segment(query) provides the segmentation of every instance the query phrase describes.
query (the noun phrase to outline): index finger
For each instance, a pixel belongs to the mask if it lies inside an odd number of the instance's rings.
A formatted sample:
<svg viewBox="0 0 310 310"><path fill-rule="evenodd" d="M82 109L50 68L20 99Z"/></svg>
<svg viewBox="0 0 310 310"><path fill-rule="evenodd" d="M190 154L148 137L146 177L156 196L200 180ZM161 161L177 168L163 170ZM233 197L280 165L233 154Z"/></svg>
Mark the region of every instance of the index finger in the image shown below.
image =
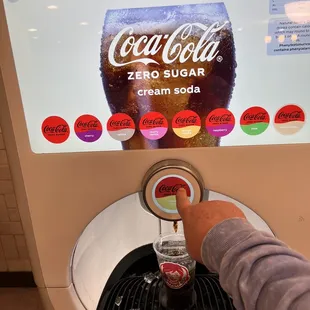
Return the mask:
<svg viewBox="0 0 310 310"><path fill-rule="evenodd" d="M187 209L190 205L190 202L187 196L187 193L185 189L184 188L180 188L177 193L176 196L176 203L178 211L181 217L183 218L184 214L185 214Z"/></svg>

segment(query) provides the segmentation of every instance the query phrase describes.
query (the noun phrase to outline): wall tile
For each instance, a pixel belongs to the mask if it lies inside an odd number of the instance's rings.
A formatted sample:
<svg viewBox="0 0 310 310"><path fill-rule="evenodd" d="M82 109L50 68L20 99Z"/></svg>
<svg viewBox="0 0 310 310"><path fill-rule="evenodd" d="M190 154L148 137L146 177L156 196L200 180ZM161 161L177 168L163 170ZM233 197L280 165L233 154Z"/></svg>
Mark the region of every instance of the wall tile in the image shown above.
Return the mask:
<svg viewBox="0 0 310 310"><path fill-rule="evenodd" d="M2 235L0 237L4 254L6 259L18 259L19 257L18 251L16 245L15 239L13 235Z"/></svg>
<svg viewBox="0 0 310 310"><path fill-rule="evenodd" d="M5 271L9 271L13 272L20 271L31 271L31 265L29 259L29 255L24 235L17 203L9 165L2 132L0 127L0 272Z"/></svg>
<svg viewBox="0 0 310 310"><path fill-rule="evenodd" d="M9 221L14 222L20 222L21 220L20 216L19 211L18 209L7 209L7 213L9 218Z"/></svg>
<svg viewBox="0 0 310 310"><path fill-rule="evenodd" d="M6 222L10 221L9 218L5 200L4 195L0 195L0 222Z"/></svg>
<svg viewBox="0 0 310 310"><path fill-rule="evenodd" d="M23 233L23 231L22 226L20 222L0 222L0 235L22 235Z"/></svg>
<svg viewBox="0 0 310 310"><path fill-rule="evenodd" d="M13 193L11 194L5 194L5 198L6 204L8 208L17 208L17 204L15 194Z"/></svg>
<svg viewBox="0 0 310 310"><path fill-rule="evenodd" d="M6 262L6 260L0 260L0 272L6 272L8 269Z"/></svg>
<svg viewBox="0 0 310 310"><path fill-rule="evenodd" d="M6 206L5 196L4 195L0 195L0 205L2 205Z"/></svg>
<svg viewBox="0 0 310 310"><path fill-rule="evenodd" d="M21 260L7 260L8 270L12 272L25 271L31 271L31 265L29 260L25 259Z"/></svg>
<svg viewBox="0 0 310 310"><path fill-rule="evenodd" d="M2 133L0 133L0 150L5 149L5 147Z"/></svg>
<svg viewBox="0 0 310 310"><path fill-rule="evenodd" d="M13 185L12 181L6 180L8 181L4 180L0 180L0 194L10 194L14 193Z"/></svg>
<svg viewBox="0 0 310 310"><path fill-rule="evenodd" d="M7 267L6 260L2 246L1 241L0 242L0 272L4 272L7 271L8 268ZM4 206L5 207L4 197L2 196L0 196L0 208Z"/></svg>
<svg viewBox="0 0 310 310"><path fill-rule="evenodd" d="M10 170L8 165L0 165L0 180L9 180L11 179L11 175Z"/></svg>
<svg viewBox="0 0 310 310"><path fill-rule="evenodd" d="M6 222L10 221L9 214L7 209L5 205L0 204L0 222ZM15 210L17 209L13 209L11 210Z"/></svg>
<svg viewBox="0 0 310 310"><path fill-rule="evenodd" d="M0 150L0 163L1 165L8 164L7 154L5 150Z"/></svg>
<svg viewBox="0 0 310 310"><path fill-rule="evenodd" d="M20 236L15 236L15 240L17 248L19 254L19 258L23 259L27 259L29 258L27 246L25 238L23 235L18 235Z"/></svg>
<svg viewBox="0 0 310 310"><path fill-rule="evenodd" d="M1 242L1 239L0 241L0 261L3 260L5 260L5 257L3 249Z"/></svg>

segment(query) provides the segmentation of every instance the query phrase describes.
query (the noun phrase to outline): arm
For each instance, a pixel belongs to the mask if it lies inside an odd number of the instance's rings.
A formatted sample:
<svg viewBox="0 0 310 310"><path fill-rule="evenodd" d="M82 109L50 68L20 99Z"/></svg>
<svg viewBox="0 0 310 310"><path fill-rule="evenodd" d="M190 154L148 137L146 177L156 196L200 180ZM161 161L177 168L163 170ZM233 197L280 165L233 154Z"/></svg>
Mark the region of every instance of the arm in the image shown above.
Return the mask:
<svg viewBox="0 0 310 310"><path fill-rule="evenodd" d="M218 224L211 229L203 240L201 256L204 263L211 271L219 272L221 284L225 291L233 297L235 307L239 310L299 310L310 309L310 264L304 257L290 249L282 242L267 233L258 231L251 226L248 222L242 219L228 219Z"/></svg>

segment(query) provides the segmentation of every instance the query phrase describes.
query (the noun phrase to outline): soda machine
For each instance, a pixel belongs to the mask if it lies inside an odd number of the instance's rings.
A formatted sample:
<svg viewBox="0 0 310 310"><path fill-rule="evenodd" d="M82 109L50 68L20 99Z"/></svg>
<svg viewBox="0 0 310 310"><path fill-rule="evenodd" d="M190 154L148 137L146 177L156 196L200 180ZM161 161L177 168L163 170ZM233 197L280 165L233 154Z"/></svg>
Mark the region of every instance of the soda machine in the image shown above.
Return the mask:
<svg viewBox="0 0 310 310"><path fill-rule="evenodd" d="M310 126L309 84L310 46L310 1L253 0L249 6L246 0L204 1L186 0L132 1L116 0L112 2L79 0L51 1L47 4L40 1L2 0L0 4L1 25L0 66L1 125L10 158L15 188L31 259L34 276L46 309L62 310L145 309L161 309L159 297L162 284L152 243L160 233L182 232L182 224L176 209L175 194L179 188L184 187L192 203L208 200L234 201L256 228L270 232L310 259L308 191ZM194 309L234 309L233 300L222 290L217 275L211 274L204 266L196 264L195 299Z"/></svg>

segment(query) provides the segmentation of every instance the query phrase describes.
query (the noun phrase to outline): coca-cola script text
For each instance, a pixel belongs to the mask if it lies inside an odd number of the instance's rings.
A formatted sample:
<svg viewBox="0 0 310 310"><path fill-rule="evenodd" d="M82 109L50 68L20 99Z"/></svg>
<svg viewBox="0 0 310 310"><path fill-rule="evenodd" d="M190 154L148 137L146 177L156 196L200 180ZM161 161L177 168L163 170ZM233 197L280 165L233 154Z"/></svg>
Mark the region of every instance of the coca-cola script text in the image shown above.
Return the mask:
<svg viewBox="0 0 310 310"><path fill-rule="evenodd" d="M157 61L147 56L154 56L160 51L162 51L162 61L166 64L170 64L177 61L184 63L191 59L194 63L207 61L210 62L218 56L220 41L218 38L218 33L225 27L228 22L223 23L221 26L219 22L216 22L209 26L199 23L187 23L182 25L171 34L157 34L152 36L151 38L146 35L143 35L138 38L134 33L133 27L129 26L120 31L114 38L109 48L108 57L110 64L116 67L120 67L135 63L142 63L146 65L151 64L155 64L160 65ZM177 44L176 40L186 41L193 33L194 28L197 28L203 32L197 44L193 42L189 42L182 45L179 41ZM123 59L131 54L134 59L128 62L118 63L115 56L118 52ZM127 37L121 45L120 44L124 35ZM163 44L163 40L167 41Z"/></svg>

